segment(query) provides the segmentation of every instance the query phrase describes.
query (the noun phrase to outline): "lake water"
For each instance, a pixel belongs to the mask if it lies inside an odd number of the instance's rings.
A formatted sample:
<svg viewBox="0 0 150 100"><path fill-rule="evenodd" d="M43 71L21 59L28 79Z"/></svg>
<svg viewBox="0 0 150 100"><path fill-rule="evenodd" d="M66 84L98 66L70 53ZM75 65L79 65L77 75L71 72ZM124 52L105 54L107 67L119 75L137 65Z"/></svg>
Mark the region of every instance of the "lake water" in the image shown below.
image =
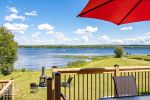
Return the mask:
<svg viewBox="0 0 150 100"><path fill-rule="evenodd" d="M34 69L41 69L42 66L46 66L44 67L49 68L55 65L56 66L62 67L66 65L67 65L68 62L73 61L79 60L80 59L66 58L59 57L62 55L82 55L91 56L108 55L113 55L114 48L70 48L62 49L56 48L58 49L41 48L19 48L18 51L18 59L16 63L15 64L15 68L19 68ZM125 51L132 54L150 54L150 49L138 48L130 49L132 48L126 48Z"/></svg>

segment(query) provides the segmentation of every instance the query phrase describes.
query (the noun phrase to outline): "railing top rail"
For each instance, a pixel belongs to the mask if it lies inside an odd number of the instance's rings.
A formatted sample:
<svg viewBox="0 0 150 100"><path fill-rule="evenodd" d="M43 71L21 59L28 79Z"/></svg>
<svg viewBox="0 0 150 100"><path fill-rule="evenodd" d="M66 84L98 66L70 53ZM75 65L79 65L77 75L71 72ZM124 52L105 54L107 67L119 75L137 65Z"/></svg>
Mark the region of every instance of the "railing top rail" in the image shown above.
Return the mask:
<svg viewBox="0 0 150 100"><path fill-rule="evenodd" d="M114 67L103 67L101 68L53 68L52 71L55 72L60 72L62 74L67 74L71 73L80 74L86 74L90 73L88 74L97 73L112 73L116 70L115 69ZM146 71L150 70L150 66L122 66L124 67L119 67L120 71L120 72L129 71L134 71L132 72L139 71Z"/></svg>
<svg viewBox="0 0 150 100"><path fill-rule="evenodd" d="M6 90L12 85L13 81L14 80L9 80L7 84L4 86L0 92L0 97L2 97Z"/></svg>
<svg viewBox="0 0 150 100"><path fill-rule="evenodd" d="M83 74L94 73L99 73L108 72L112 72L116 69L112 68L108 67L110 68L65 68L61 69L59 68L55 68L54 67L53 72L60 72L61 74L68 73L68 74L71 73Z"/></svg>
<svg viewBox="0 0 150 100"><path fill-rule="evenodd" d="M131 67L128 66L126 67L119 67L120 71L141 71L150 70L150 66L129 66Z"/></svg>
<svg viewBox="0 0 150 100"><path fill-rule="evenodd" d="M8 80L0 80L0 83L8 83L10 81Z"/></svg>

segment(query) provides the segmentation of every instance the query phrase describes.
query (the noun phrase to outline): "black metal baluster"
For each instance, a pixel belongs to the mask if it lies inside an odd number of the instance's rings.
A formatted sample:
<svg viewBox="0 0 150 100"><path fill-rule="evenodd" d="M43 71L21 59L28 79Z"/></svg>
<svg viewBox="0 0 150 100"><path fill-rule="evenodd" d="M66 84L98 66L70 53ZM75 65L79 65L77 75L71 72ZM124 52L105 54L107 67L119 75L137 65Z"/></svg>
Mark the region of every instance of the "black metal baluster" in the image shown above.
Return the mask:
<svg viewBox="0 0 150 100"><path fill-rule="evenodd" d="M84 100L84 73L83 75L83 100Z"/></svg>
<svg viewBox="0 0 150 100"><path fill-rule="evenodd" d="M103 98L105 95L105 75L104 77L105 74L103 72Z"/></svg>
<svg viewBox="0 0 150 100"><path fill-rule="evenodd" d="M128 71L128 77L130 73Z"/></svg>
<svg viewBox="0 0 150 100"><path fill-rule="evenodd" d="M149 91L149 83L150 85L149 78L149 70L148 73L148 93Z"/></svg>
<svg viewBox="0 0 150 100"><path fill-rule="evenodd" d="M109 84L108 80L109 82L108 74L107 72L107 96L108 98L108 93L109 89L108 91L109 87L109 85L108 82Z"/></svg>
<svg viewBox="0 0 150 100"><path fill-rule="evenodd" d="M79 94L79 73L78 75L78 100L79 100L80 95Z"/></svg>
<svg viewBox="0 0 150 100"><path fill-rule="evenodd" d="M146 78L146 70L145 73L145 94L147 89L146 90L146 85L147 87L146 81L147 83Z"/></svg>
<svg viewBox="0 0 150 100"><path fill-rule="evenodd" d="M137 76L135 71L135 79L137 82Z"/></svg>
<svg viewBox="0 0 150 100"><path fill-rule="evenodd" d="M88 92L88 73L87 76L87 100L88 100L88 95L89 97Z"/></svg>
<svg viewBox="0 0 150 100"><path fill-rule="evenodd" d="M102 79L100 77L101 75L99 73L99 99L101 95L100 96L101 90L101 84L100 81L101 83L100 79Z"/></svg>
<svg viewBox="0 0 150 100"><path fill-rule="evenodd" d="M70 88L72 87L70 85L69 88L69 100L71 100L71 95L70 97L71 92ZM70 74L69 77L70 79Z"/></svg>
<svg viewBox="0 0 150 100"><path fill-rule="evenodd" d="M142 85L143 83L143 71L142 73ZM143 89L143 84L142 87L142 94L144 92Z"/></svg>
<svg viewBox="0 0 150 100"><path fill-rule="evenodd" d="M96 100L96 95L97 97L96 93L97 95L97 82L96 84L97 80L96 82L97 78L96 73L95 75L95 100Z"/></svg>
<svg viewBox="0 0 150 100"><path fill-rule="evenodd" d="M91 75L91 100L92 100L92 73Z"/></svg>
<svg viewBox="0 0 150 100"><path fill-rule="evenodd" d="M112 79L113 77L111 72L111 98L112 96L113 91L112 86L113 86L112 83Z"/></svg>
<svg viewBox="0 0 150 100"><path fill-rule="evenodd" d="M65 91L64 90L65 94L64 94L66 97L66 87L64 87ZM65 84L66 82L66 74L65 76Z"/></svg>
<svg viewBox="0 0 150 100"><path fill-rule="evenodd" d="M138 72L138 92L139 90L138 94L138 96L140 92L140 88L139 79L140 81L139 73L141 72Z"/></svg>
<svg viewBox="0 0 150 100"><path fill-rule="evenodd" d="M75 84L75 74L74 76L74 100L75 100L75 93L76 95L75 91L75 87L76 89Z"/></svg>

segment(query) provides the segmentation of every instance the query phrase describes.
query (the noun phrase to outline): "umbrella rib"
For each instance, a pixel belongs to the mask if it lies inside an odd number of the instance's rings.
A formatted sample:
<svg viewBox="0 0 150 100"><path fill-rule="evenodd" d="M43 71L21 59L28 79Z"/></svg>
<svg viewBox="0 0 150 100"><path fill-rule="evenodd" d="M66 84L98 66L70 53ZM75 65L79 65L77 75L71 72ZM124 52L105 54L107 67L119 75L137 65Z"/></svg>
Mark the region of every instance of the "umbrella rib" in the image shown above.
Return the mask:
<svg viewBox="0 0 150 100"><path fill-rule="evenodd" d="M109 3L114 0L110 0L106 2L93 8L80 14L76 17L78 17L83 15L91 11L96 9Z"/></svg>
<svg viewBox="0 0 150 100"><path fill-rule="evenodd" d="M131 13L142 1L143 0L139 0L137 3L127 14L118 24L119 26Z"/></svg>

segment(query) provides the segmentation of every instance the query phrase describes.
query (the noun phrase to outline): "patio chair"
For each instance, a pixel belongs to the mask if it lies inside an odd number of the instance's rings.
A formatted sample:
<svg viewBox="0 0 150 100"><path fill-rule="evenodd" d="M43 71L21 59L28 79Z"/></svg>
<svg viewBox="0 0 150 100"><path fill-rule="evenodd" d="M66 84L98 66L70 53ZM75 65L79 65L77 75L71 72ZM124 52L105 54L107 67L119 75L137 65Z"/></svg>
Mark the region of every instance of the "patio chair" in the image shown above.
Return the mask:
<svg viewBox="0 0 150 100"><path fill-rule="evenodd" d="M116 93L115 96L117 97L130 96L134 96L138 95L137 86L136 87L136 82L133 76L119 76L112 78L114 79L115 93Z"/></svg>
<svg viewBox="0 0 150 100"><path fill-rule="evenodd" d="M69 77L67 81L68 82L61 82L61 86L64 87L70 87L71 86L71 82L73 78L74 77Z"/></svg>
<svg viewBox="0 0 150 100"><path fill-rule="evenodd" d="M65 96L61 93L60 95L63 100L67 100Z"/></svg>
<svg viewBox="0 0 150 100"><path fill-rule="evenodd" d="M30 83L30 93L34 93L38 91L38 85L35 84L37 83Z"/></svg>

